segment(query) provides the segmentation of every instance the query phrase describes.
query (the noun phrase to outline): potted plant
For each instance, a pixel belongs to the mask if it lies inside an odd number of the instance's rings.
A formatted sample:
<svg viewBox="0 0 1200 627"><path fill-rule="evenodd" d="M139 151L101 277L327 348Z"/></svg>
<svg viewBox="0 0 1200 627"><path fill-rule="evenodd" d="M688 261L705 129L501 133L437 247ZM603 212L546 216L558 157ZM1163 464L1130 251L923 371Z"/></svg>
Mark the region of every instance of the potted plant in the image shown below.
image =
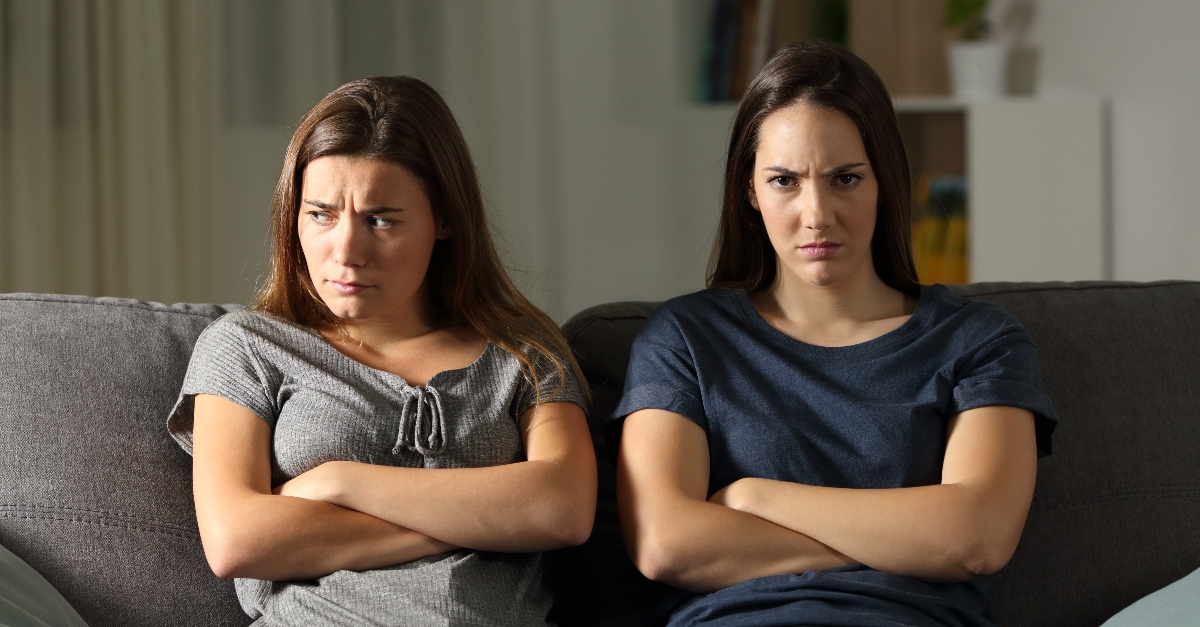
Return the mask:
<svg viewBox="0 0 1200 627"><path fill-rule="evenodd" d="M1002 43L990 39L991 29L986 17L989 0L946 0L944 23L949 28L958 32L959 40L950 43L948 49L951 82L955 96L964 99L993 99L1003 95L1006 76L1006 50Z"/></svg>

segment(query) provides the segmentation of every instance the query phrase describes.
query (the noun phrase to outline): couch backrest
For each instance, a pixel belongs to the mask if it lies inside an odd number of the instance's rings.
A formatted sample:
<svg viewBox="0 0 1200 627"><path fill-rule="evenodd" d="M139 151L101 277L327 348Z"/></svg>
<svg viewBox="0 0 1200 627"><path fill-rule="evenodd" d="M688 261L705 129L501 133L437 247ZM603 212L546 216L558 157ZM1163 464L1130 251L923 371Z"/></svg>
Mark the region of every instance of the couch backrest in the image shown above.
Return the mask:
<svg viewBox="0 0 1200 627"><path fill-rule="evenodd" d="M121 299L23 294L0 295L0 543L31 565L56 587L91 626L244 625L251 622L238 606L231 582L219 580L208 568L201 549L192 503L190 459L167 434L164 421L180 388L192 347L201 330L228 308L209 305L164 305Z"/></svg>
<svg viewBox="0 0 1200 627"><path fill-rule="evenodd" d="M1200 282L1132 283L1094 282L1090 283L982 284L954 287L959 294L1000 304L1022 321L1037 343L1046 389L1062 419L1054 439L1054 455L1041 460L1034 501L1019 548L993 585L990 607L1001 625L1074 627L1098 625L1130 603L1200 567L1200 363ZM601 502L592 539L585 546L555 553L557 610L564 624L596 625L655 624L654 615L670 605L667 587L645 581L625 558L615 512L614 468L601 450ZM614 303L583 311L563 326L592 388L597 405L590 418L598 449L606 446L603 424L621 395L631 342L654 303ZM624 603L613 603L612 589L622 590Z"/></svg>
<svg viewBox="0 0 1200 627"><path fill-rule="evenodd" d="M231 308L209 305L164 305L119 299L14 294L0 296L0 542L43 574L92 625L246 625L249 621L237 604L231 584L212 575L204 561L191 502L190 458L166 435L165 418L180 387L194 341L205 326ZM1037 342L1047 390L1061 415L1054 455L1041 461L1034 503L1018 553L995 582L991 604L1002 625L1096 625L1136 599L1200 567L1200 319L1200 283L975 284L956 291L1000 304L1021 319ZM670 604L671 588L646 581L633 568L625 554L616 517L613 465L601 454L601 497L593 536L586 545L549 554L559 625L647 625ZM630 344L654 303L616 303L584 311L563 326L595 393L596 406L590 417L598 449L604 446L603 424L621 393Z"/></svg>

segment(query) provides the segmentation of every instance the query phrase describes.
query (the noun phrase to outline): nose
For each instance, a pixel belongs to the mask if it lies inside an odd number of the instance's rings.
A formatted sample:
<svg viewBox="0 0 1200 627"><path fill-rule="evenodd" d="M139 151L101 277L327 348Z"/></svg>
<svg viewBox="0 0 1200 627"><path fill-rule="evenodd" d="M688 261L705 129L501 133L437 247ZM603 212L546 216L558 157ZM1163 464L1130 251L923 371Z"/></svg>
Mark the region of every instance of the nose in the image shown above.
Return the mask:
<svg viewBox="0 0 1200 627"><path fill-rule="evenodd" d="M365 227L359 224L352 214L343 219L337 224L334 236L333 260L340 265L351 267L358 267L364 265L366 259L365 248L363 240Z"/></svg>
<svg viewBox="0 0 1200 627"><path fill-rule="evenodd" d="M831 197L831 193L824 184L809 184L802 194L801 201L801 224L803 228L820 231L832 226L835 218L832 204L835 200Z"/></svg>

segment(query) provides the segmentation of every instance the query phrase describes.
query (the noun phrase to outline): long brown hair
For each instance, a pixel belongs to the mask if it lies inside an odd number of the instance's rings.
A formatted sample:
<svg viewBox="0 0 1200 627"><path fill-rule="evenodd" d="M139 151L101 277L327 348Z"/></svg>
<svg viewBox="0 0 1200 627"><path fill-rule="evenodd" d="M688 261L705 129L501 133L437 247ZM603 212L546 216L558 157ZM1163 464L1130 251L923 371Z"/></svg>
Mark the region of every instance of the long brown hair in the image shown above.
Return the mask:
<svg viewBox="0 0 1200 627"><path fill-rule="evenodd" d="M874 269L884 283L908 295L920 292L911 244L911 183L908 162L890 97L878 75L863 60L836 44L812 39L779 49L750 84L737 110L727 154L721 217L709 263L708 286L740 288L752 293L769 287L776 277L777 261L760 214L749 204L748 193L762 122L774 112L800 102L843 113L856 124L879 186L876 222L871 245Z"/></svg>
<svg viewBox="0 0 1200 627"><path fill-rule="evenodd" d="M586 395L586 383L558 326L519 292L502 265L489 232L480 185L466 141L449 108L437 92L416 78L402 76L359 79L341 86L317 103L301 120L291 140L271 204L272 255L269 276L253 308L296 323L314 327L338 327L337 318L318 296L308 271L297 230L301 189L305 167L320 156L341 155L383 160L401 166L423 183L435 216L449 226L453 235L436 242L424 282L435 309L447 325L466 324L519 360L526 377L537 387L539 383L534 360L554 365L563 383L568 368ZM532 358L521 349L523 345L532 348Z"/></svg>

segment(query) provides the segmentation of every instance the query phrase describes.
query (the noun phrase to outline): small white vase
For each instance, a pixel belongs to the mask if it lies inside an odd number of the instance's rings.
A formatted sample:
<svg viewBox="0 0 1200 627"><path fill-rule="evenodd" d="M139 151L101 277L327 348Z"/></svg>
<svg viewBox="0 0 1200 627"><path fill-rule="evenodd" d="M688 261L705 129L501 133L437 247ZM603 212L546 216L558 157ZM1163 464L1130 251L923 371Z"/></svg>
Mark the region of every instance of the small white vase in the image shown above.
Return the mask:
<svg viewBox="0 0 1200 627"><path fill-rule="evenodd" d="M954 95L958 98L966 100L980 100L1001 98L1005 93L1007 53L1007 47L1000 42L982 41L957 41L949 44L948 49L950 76Z"/></svg>

